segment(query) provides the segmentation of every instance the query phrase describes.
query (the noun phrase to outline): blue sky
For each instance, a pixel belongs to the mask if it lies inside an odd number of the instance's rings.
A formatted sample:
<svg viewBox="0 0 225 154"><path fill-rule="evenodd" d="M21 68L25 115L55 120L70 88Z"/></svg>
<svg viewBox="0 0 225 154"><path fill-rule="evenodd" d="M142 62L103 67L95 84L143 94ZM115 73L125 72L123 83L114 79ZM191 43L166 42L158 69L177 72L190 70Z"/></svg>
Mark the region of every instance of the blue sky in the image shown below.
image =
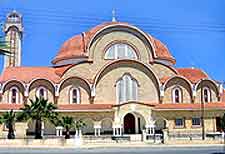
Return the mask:
<svg viewBox="0 0 225 154"><path fill-rule="evenodd" d="M177 0L119 0L66 0L62 1L50 0L0 0L0 22L3 22L7 13L14 9L23 14L24 20L24 30L22 64L26 66L47 66L51 65L51 61L64 41L75 35L87 30L100 23L110 21L112 16L112 9L116 10L117 21L128 22L151 34L166 44L170 51L177 61L176 67L194 67L203 69L206 72L214 79L222 81L225 80L225 0ZM1 58L0 65L2 66L3 57Z"/></svg>

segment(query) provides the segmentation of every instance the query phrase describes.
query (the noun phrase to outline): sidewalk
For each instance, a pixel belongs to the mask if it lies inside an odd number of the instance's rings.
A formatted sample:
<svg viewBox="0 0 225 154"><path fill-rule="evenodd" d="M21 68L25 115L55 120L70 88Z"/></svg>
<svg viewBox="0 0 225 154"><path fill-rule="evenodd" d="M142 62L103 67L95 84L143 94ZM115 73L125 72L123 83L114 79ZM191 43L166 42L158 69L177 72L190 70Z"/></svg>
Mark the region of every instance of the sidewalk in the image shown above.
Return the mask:
<svg viewBox="0 0 225 154"><path fill-rule="evenodd" d="M135 142L117 143L91 143L79 145L77 145L74 143L67 144L63 145L58 145L50 144L52 145L44 144L40 145L40 144L27 145L17 144L0 144L0 149L1 147L14 148L57 148L61 149L66 148L76 148L83 149L102 148L145 148L149 147L156 148L162 148L166 147L170 148L189 147L205 147L214 146L221 147L225 145L221 143L212 143L208 144L206 141L199 141L197 142L191 142L184 144L183 142L182 144L177 142L178 143L172 142L174 143L158 144L149 143L139 142Z"/></svg>

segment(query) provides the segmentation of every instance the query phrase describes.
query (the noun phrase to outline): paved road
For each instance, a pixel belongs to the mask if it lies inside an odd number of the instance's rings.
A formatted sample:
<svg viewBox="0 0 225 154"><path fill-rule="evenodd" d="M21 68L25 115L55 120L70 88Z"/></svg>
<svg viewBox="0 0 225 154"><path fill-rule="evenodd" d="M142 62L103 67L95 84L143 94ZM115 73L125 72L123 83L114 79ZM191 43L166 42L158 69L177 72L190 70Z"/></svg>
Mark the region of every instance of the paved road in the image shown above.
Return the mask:
<svg viewBox="0 0 225 154"><path fill-rule="evenodd" d="M0 154L49 154L223 154L223 149L220 145L220 147L195 147L191 148L183 147L175 147L177 148L171 147L158 147L138 148L99 148L79 149L52 149L54 148L48 149L41 149L37 148L33 149L29 148L30 149L20 148L0 148Z"/></svg>

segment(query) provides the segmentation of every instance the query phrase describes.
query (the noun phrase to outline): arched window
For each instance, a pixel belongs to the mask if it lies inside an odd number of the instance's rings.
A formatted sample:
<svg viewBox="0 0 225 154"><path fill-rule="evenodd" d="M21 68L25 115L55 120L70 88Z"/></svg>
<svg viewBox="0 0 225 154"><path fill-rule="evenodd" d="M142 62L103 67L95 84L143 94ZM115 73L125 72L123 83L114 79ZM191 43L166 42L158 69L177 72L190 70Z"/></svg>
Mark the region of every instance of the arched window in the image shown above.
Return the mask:
<svg viewBox="0 0 225 154"><path fill-rule="evenodd" d="M70 99L70 104L80 104L80 89L78 88L71 88L70 91L70 97L69 95Z"/></svg>
<svg viewBox="0 0 225 154"><path fill-rule="evenodd" d="M173 103L181 103L182 101L182 93L180 88L178 87L176 88L174 88L172 92Z"/></svg>
<svg viewBox="0 0 225 154"><path fill-rule="evenodd" d="M120 44L115 44L110 47L106 52L105 55L105 59L137 59L137 57L136 53L133 48L126 44L118 43Z"/></svg>
<svg viewBox="0 0 225 154"><path fill-rule="evenodd" d="M138 85L137 81L128 74L125 74L121 79L117 81L116 85L117 101L118 103L130 101L134 101L138 100Z"/></svg>
<svg viewBox="0 0 225 154"><path fill-rule="evenodd" d="M203 102L206 103L210 102L211 100L211 96L210 89L208 87L204 87L203 90L202 94Z"/></svg>
<svg viewBox="0 0 225 154"><path fill-rule="evenodd" d="M39 98L42 98L47 99L47 91L45 87L42 86L38 88L36 92L36 96Z"/></svg>
<svg viewBox="0 0 225 154"><path fill-rule="evenodd" d="M12 104L18 104L19 102L19 91L17 87L13 87L10 89L9 98L9 102Z"/></svg>

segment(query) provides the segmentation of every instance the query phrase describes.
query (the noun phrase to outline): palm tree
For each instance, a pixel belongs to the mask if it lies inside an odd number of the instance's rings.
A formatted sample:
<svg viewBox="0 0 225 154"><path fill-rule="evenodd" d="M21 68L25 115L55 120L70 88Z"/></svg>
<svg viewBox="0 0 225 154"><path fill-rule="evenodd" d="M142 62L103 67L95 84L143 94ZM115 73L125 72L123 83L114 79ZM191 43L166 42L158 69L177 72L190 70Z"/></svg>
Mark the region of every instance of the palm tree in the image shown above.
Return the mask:
<svg viewBox="0 0 225 154"><path fill-rule="evenodd" d="M4 37L0 36L0 55L10 55L11 53L9 50L10 48L7 42L8 41L5 41Z"/></svg>
<svg viewBox="0 0 225 154"><path fill-rule="evenodd" d="M66 132L65 139L70 139L70 130L73 129L79 130L86 125L81 120L77 121L74 120L73 117L65 116L64 118L64 116L59 120L58 125L59 125L65 128Z"/></svg>
<svg viewBox="0 0 225 154"><path fill-rule="evenodd" d="M65 137L65 139L70 139L70 130L73 128L75 128L75 122L73 118L74 117L65 116L64 118L63 116L61 120L60 118L59 125L60 125L65 128L66 132Z"/></svg>
<svg viewBox="0 0 225 154"><path fill-rule="evenodd" d="M58 108L53 104L48 102L48 100L41 98L36 97L35 101L31 100L30 99L31 104L26 104L25 103L24 108L21 108L22 112L20 112L18 116L18 120L23 121L21 120L26 120L26 121L30 120L35 121L35 139L42 139L42 132L41 134L42 126L42 122L45 121L49 121L54 124L55 124L56 118L57 120L58 113L53 111Z"/></svg>
<svg viewBox="0 0 225 154"><path fill-rule="evenodd" d="M9 111L4 113L3 114L0 118L0 124L2 124L6 125L6 126L8 129L8 133L7 138L10 139L15 139L14 129L14 125L17 119L16 120L16 115L14 111L12 110Z"/></svg>

